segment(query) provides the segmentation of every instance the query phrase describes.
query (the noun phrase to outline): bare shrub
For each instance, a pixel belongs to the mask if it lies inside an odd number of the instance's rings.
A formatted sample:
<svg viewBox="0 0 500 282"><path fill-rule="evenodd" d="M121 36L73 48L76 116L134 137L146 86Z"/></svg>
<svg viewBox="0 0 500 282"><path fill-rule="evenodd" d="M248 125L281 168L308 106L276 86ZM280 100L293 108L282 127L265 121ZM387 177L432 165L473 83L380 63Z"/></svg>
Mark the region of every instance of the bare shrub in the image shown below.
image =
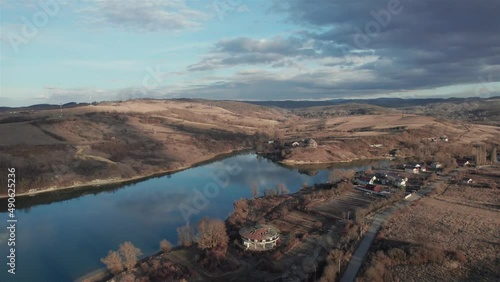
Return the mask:
<svg viewBox="0 0 500 282"><path fill-rule="evenodd" d="M137 282L160 281L187 281L190 277L194 276L194 272L183 265L177 264L167 260L166 261L162 261L155 259L149 260L141 265L142 275L142 280L136 280Z"/></svg>
<svg viewBox="0 0 500 282"><path fill-rule="evenodd" d="M246 199L241 199L236 201L235 201L233 205L234 209L233 213L229 216L228 222L231 226L237 229L238 229L245 223L248 216L249 209L248 202Z"/></svg>
<svg viewBox="0 0 500 282"><path fill-rule="evenodd" d="M289 193L289 191L285 184L284 184L281 183L276 185L276 190L278 195L283 195Z"/></svg>
<svg viewBox="0 0 500 282"><path fill-rule="evenodd" d="M166 253L171 251L173 246L172 243L165 239L160 241L160 249L165 253Z"/></svg>
<svg viewBox="0 0 500 282"><path fill-rule="evenodd" d="M101 262L105 264L108 270L112 273L116 275L124 270L124 266L121 258L118 252L114 251L109 251L107 256L106 257L101 259Z"/></svg>
<svg viewBox="0 0 500 282"><path fill-rule="evenodd" d="M197 229L198 233L196 238L196 242L200 248L204 250L209 249L214 249L227 250L229 239L226 230L225 223L219 219L215 219L203 218L197 225Z"/></svg>
<svg viewBox="0 0 500 282"><path fill-rule="evenodd" d="M138 256L142 255L142 253L140 249L135 247L131 242L128 241L119 246L119 252L122 257L124 266L125 266L128 271L132 270L135 265L136 265L138 260Z"/></svg>
<svg viewBox="0 0 500 282"><path fill-rule="evenodd" d="M335 282L337 278L338 273L336 268L335 265L329 264L324 268L323 274L320 279L320 282Z"/></svg>
<svg viewBox="0 0 500 282"><path fill-rule="evenodd" d="M199 262L198 260L199 265L210 272L226 272L236 270L239 266L239 262L233 259L230 259L224 251L212 249L202 253Z"/></svg>
<svg viewBox="0 0 500 282"><path fill-rule="evenodd" d="M119 278L119 282L136 282L136 278L135 275L129 273L125 275L123 275L123 276Z"/></svg>
<svg viewBox="0 0 500 282"><path fill-rule="evenodd" d="M251 184L252 196L254 198L256 198L259 194L259 187L258 183L254 182Z"/></svg>
<svg viewBox="0 0 500 282"><path fill-rule="evenodd" d="M277 190L272 188L266 188L264 191L264 196L272 196L277 195Z"/></svg>
<svg viewBox="0 0 500 282"><path fill-rule="evenodd" d="M458 261L463 264L467 262L467 258L464 252L460 251L455 251L454 254L454 258Z"/></svg>
<svg viewBox="0 0 500 282"><path fill-rule="evenodd" d="M180 227L177 228L178 237L178 241L179 245L186 247L190 247L192 244L194 240L195 235L194 228L188 225Z"/></svg>
<svg viewBox="0 0 500 282"><path fill-rule="evenodd" d="M328 180L330 182L334 183L342 181L348 181L354 178L355 174L355 171L351 169L346 170L344 169L333 169L329 171Z"/></svg>
<svg viewBox="0 0 500 282"><path fill-rule="evenodd" d="M318 221L314 222L314 226L316 229L320 229L324 226L323 225L321 221Z"/></svg>
<svg viewBox="0 0 500 282"><path fill-rule="evenodd" d="M339 267L344 259L344 255L345 255L344 251L339 249L333 249L329 254L327 258L326 259L326 265L324 269L321 277L320 282L325 282L336 281L340 271Z"/></svg>

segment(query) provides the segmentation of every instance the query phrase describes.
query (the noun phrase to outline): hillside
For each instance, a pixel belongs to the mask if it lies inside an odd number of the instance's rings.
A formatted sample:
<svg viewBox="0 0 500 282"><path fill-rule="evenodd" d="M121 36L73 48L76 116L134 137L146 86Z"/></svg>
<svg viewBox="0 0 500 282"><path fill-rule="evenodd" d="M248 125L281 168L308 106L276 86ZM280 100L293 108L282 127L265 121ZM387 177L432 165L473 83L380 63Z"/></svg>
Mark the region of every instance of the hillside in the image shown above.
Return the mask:
<svg viewBox="0 0 500 282"><path fill-rule="evenodd" d="M491 125L472 124L458 120L446 120L424 115L409 114L397 109L390 109L372 105L354 104L315 107L290 110L260 106L241 102L179 99L175 100L134 100L123 102L104 102L93 105L73 105L69 108L58 109L21 111L14 109L0 114L0 129L3 134L0 139L0 168L3 173L0 178L5 179L6 167L15 167L18 171L18 193L87 185L98 185L121 182L186 168L194 164L234 150L255 148L259 152L291 165L343 162L361 159L386 158L393 149L399 150L398 156L426 158L439 150L461 155L472 150L470 146L498 144L500 137L500 127ZM318 145L314 148L309 148L302 143L305 138L314 138ZM450 142L430 142L431 138L436 138L447 135ZM281 144L299 141L301 145L293 148L284 148ZM495 105L489 108L482 106L482 110L495 112ZM272 144L267 143L271 140L279 141Z"/></svg>
<svg viewBox="0 0 500 282"><path fill-rule="evenodd" d="M458 102L451 102L439 103L430 105L406 108L405 111L412 113L432 116L444 119L458 120L495 125L500 125L500 98L490 98L492 99L478 100L474 100Z"/></svg>
<svg viewBox="0 0 500 282"><path fill-rule="evenodd" d="M227 152L252 147L256 132L270 132L284 117L277 111L257 106L251 110L250 114L241 112L242 103L235 102L227 103L220 107L213 103L201 101L158 100L135 100L126 102L107 102L92 106L83 106L63 110L62 117L59 110L45 110L26 113L5 113L0 116L0 131L4 133L0 139L0 166L4 172L6 167L16 167L18 171L18 193L42 189L117 182L158 173L178 170ZM2 194L7 193L2 189Z"/></svg>

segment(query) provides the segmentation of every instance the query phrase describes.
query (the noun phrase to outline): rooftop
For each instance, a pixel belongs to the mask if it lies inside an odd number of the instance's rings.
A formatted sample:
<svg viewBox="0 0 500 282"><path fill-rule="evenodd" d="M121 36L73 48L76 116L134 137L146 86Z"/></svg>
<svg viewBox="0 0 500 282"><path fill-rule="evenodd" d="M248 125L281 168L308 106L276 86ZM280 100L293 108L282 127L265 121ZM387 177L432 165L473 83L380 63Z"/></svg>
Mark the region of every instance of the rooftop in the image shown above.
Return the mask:
<svg viewBox="0 0 500 282"><path fill-rule="evenodd" d="M258 225L248 227L244 227L240 229L239 233L242 237L253 240L262 240L274 237L278 235L278 229L275 227L271 225L266 225L256 224Z"/></svg>

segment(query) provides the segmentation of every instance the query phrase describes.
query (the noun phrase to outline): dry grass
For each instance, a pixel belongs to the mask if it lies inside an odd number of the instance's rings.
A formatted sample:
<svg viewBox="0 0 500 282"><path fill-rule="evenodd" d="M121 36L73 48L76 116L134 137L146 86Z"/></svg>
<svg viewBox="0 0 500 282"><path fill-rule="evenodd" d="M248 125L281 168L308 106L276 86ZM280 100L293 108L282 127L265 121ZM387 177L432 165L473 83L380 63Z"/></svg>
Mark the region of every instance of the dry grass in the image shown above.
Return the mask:
<svg viewBox="0 0 500 282"><path fill-rule="evenodd" d="M232 101L176 100L135 100L123 102L107 102L96 105L64 109L62 118L59 110L50 110L12 114L5 112L0 114L0 131L9 133L0 137L0 165L14 166L27 173L19 192L76 186L84 184L117 182L168 171L173 171L233 150L260 146L270 139L297 140L309 137L315 138L319 145L316 149L299 147L292 150L284 162L291 164L314 163L327 163L387 157L391 149L398 148L401 156L419 156L430 157L431 153L441 151L453 146L463 146L473 141L500 140L500 130L496 127L439 121L430 117L394 114L390 112L382 114L377 110L375 114L333 117L305 117L289 112ZM429 144L423 141L430 137L447 134L451 141L446 144ZM382 148L371 148L370 144L383 144ZM314 109L306 109L302 111L317 111Z"/></svg>
<svg viewBox="0 0 500 282"><path fill-rule="evenodd" d="M61 118L59 110L52 110L16 114L4 113L0 114L0 119L6 123L0 123L0 130L7 133L0 138L0 168L13 166L19 170L20 183L18 193L27 192L32 189L39 191L49 188L54 189L92 183L100 184L131 179L156 173L176 170L230 151L252 147L254 140L253 135L257 132L271 131L283 116L277 111L260 107L251 108L252 114L243 117L239 110L245 105L241 103L219 103L211 104L206 101L165 101L137 100L120 103L102 103L96 106L89 106L65 109ZM1 189L0 195L8 192Z"/></svg>
<svg viewBox="0 0 500 282"><path fill-rule="evenodd" d="M392 281L491 281L498 280L500 273L498 269L500 228L500 221L499 212L441 200L439 199L449 197L456 198L456 192L451 189L438 199L424 198L412 206L389 219L378 236L379 244L373 247L371 257L375 258L377 250L386 249L388 244L395 248L403 245L427 246L423 248L435 249L434 253L439 252L453 252L454 256L445 258L441 261L430 261L422 265L410 263L398 264L385 263L384 265L378 265L380 260L373 260L361 279L374 280L369 278L373 275L373 267L379 268L378 273L382 273ZM483 201L485 197L475 195L483 192L472 188L459 192L461 196L469 196Z"/></svg>

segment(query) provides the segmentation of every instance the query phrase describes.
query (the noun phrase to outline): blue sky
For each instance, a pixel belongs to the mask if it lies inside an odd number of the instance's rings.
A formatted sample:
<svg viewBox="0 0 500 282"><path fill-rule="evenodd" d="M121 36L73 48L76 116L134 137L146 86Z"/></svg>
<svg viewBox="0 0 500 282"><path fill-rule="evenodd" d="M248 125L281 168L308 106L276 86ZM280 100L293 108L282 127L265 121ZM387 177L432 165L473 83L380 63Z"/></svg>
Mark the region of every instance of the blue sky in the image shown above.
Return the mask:
<svg viewBox="0 0 500 282"><path fill-rule="evenodd" d="M491 11L498 11L498 1L440 1L440 5L428 0L414 3L409 0L363 1L273 1L229 0L184 1L150 0L137 1L117 0L0 0L1 13L0 54L1 71L0 106L16 106L40 103L56 103L119 100L144 97L159 98L191 98L257 100L399 97L415 98L420 97L479 96L486 97L500 95L500 43L497 34L500 19ZM462 23L465 18L470 22L466 27Z"/></svg>

